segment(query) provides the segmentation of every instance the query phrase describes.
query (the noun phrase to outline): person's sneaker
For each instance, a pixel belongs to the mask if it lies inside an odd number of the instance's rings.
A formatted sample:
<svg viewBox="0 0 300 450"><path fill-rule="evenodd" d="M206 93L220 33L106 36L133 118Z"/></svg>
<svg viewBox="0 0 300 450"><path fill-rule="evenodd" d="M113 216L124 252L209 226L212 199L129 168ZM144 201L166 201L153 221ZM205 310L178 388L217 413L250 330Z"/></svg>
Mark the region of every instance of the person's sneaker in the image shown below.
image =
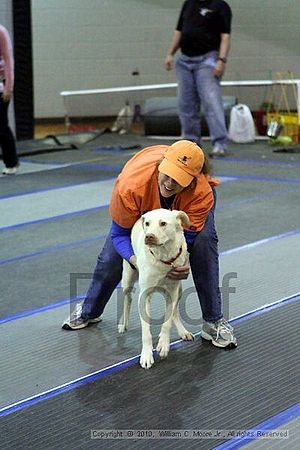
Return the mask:
<svg viewBox="0 0 300 450"><path fill-rule="evenodd" d="M91 323L97 323L101 321L102 320L101 316L96 318L90 319L83 319L81 315L82 313L82 306L81 304L77 304L75 308L69 317L63 322L62 327L63 329L68 330L76 330L81 329L86 327Z"/></svg>
<svg viewBox="0 0 300 450"><path fill-rule="evenodd" d="M214 147L210 153L209 156L212 157L222 157L226 156L226 152L225 149L217 147Z"/></svg>
<svg viewBox="0 0 300 450"><path fill-rule="evenodd" d="M7 175L12 175L16 174L18 166L14 166L16 167L12 167L10 168L6 167L2 170L2 174Z"/></svg>
<svg viewBox="0 0 300 450"><path fill-rule="evenodd" d="M204 321L202 327L201 335L203 339L210 340L215 347L223 348L233 348L237 347L237 340L234 335L232 326L223 318L215 322L208 322Z"/></svg>

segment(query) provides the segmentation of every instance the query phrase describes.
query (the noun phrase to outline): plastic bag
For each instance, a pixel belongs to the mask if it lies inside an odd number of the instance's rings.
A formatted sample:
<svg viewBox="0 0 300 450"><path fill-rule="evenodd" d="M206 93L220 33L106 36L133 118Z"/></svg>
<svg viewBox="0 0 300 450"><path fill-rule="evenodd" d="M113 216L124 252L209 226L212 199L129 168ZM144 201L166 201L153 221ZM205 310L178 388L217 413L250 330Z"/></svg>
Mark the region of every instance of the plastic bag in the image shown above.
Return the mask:
<svg viewBox="0 0 300 450"><path fill-rule="evenodd" d="M249 143L255 141L255 126L253 118L250 110L248 106L243 104L238 104L231 108L230 118L229 131L228 135L230 140L237 143Z"/></svg>
<svg viewBox="0 0 300 450"><path fill-rule="evenodd" d="M133 118L133 113L131 108L128 102L126 102L126 105L122 108L118 114L117 118L114 123L111 129L112 132L117 132L120 134L124 134L129 132L132 124Z"/></svg>

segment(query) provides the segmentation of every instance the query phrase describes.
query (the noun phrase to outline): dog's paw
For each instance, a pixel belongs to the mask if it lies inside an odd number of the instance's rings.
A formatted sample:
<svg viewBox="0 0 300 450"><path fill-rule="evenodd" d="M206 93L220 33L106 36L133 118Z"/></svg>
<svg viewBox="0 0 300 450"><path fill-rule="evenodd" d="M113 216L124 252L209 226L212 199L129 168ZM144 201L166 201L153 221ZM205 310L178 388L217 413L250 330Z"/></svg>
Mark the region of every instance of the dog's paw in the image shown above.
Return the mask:
<svg viewBox="0 0 300 450"><path fill-rule="evenodd" d="M118 326L118 332L121 334L125 333L127 330L127 326L124 324L123 323L119 323Z"/></svg>
<svg viewBox="0 0 300 450"><path fill-rule="evenodd" d="M143 350L141 354L140 360L140 364L142 368L147 369L151 368L154 363L153 353L152 350Z"/></svg>
<svg viewBox="0 0 300 450"><path fill-rule="evenodd" d="M169 352L170 346L170 342L168 339L164 339L160 338L158 344L156 348L156 350L161 358L166 358Z"/></svg>
<svg viewBox="0 0 300 450"><path fill-rule="evenodd" d="M189 341L193 341L195 339L194 335L190 332L186 330L180 335L180 336L182 340Z"/></svg>

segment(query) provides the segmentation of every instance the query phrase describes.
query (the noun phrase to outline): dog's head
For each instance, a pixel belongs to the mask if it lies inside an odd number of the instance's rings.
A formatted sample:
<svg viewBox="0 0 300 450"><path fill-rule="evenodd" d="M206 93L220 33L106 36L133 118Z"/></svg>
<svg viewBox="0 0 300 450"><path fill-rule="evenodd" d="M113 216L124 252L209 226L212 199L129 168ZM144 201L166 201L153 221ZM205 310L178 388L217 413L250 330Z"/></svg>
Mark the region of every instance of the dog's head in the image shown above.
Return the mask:
<svg viewBox="0 0 300 450"><path fill-rule="evenodd" d="M186 213L182 211L161 209L157 209L145 213L142 217L142 224L145 235L145 244L149 246L157 246L164 245L166 242L176 240L183 232L183 227L189 225L189 219Z"/></svg>

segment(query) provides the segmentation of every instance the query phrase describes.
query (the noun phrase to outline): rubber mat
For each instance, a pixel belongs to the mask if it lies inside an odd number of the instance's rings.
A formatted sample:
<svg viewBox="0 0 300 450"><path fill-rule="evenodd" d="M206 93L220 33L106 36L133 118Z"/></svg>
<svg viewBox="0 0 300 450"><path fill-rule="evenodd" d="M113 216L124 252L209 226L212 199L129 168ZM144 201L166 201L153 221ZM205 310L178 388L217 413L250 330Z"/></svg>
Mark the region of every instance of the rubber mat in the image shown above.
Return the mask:
<svg viewBox="0 0 300 450"><path fill-rule="evenodd" d="M97 147L92 150L95 152L110 152L108 151L117 152L122 152L128 150L135 150L137 151L141 149L141 146L139 145L131 145L127 146L121 145L116 145L112 146L105 146Z"/></svg>
<svg viewBox="0 0 300 450"><path fill-rule="evenodd" d="M45 137L54 139L60 145L72 145L76 148L79 146L86 144L94 140L103 134L110 131L104 127L103 129L92 130L86 131L66 133L63 134L49 135Z"/></svg>
<svg viewBox="0 0 300 450"><path fill-rule="evenodd" d="M296 300L245 319L234 325L240 338L238 349L228 351L215 348L209 342L197 340L191 344L184 344L172 350L166 360L156 359L156 363L151 370L145 371L135 365L51 398L1 418L1 448L21 449L25 448L38 449L70 448L83 449L141 449L168 449L211 449L221 444L225 439L202 439L196 435L194 439L170 438L172 430L194 430L199 433L205 430L247 430L299 402L300 398L298 377L300 368L298 338L300 301ZM156 439L91 439L91 430L116 430L160 430L160 437Z"/></svg>
<svg viewBox="0 0 300 450"><path fill-rule="evenodd" d="M66 134L48 135L43 138L30 140L20 141L17 142L17 149L19 156L29 156L33 155L67 150L72 149L76 149L81 146L86 144L94 140L106 132L106 129L94 130L96 131L79 132Z"/></svg>
<svg viewBox="0 0 300 450"><path fill-rule="evenodd" d="M62 144L58 141L55 136L48 135L44 138L31 140L19 141L17 143L17 151L19 156L29 156L37 154L41 154L51 152L64 151L70 149L76 149L77 147L71 143Z"/></svg>

